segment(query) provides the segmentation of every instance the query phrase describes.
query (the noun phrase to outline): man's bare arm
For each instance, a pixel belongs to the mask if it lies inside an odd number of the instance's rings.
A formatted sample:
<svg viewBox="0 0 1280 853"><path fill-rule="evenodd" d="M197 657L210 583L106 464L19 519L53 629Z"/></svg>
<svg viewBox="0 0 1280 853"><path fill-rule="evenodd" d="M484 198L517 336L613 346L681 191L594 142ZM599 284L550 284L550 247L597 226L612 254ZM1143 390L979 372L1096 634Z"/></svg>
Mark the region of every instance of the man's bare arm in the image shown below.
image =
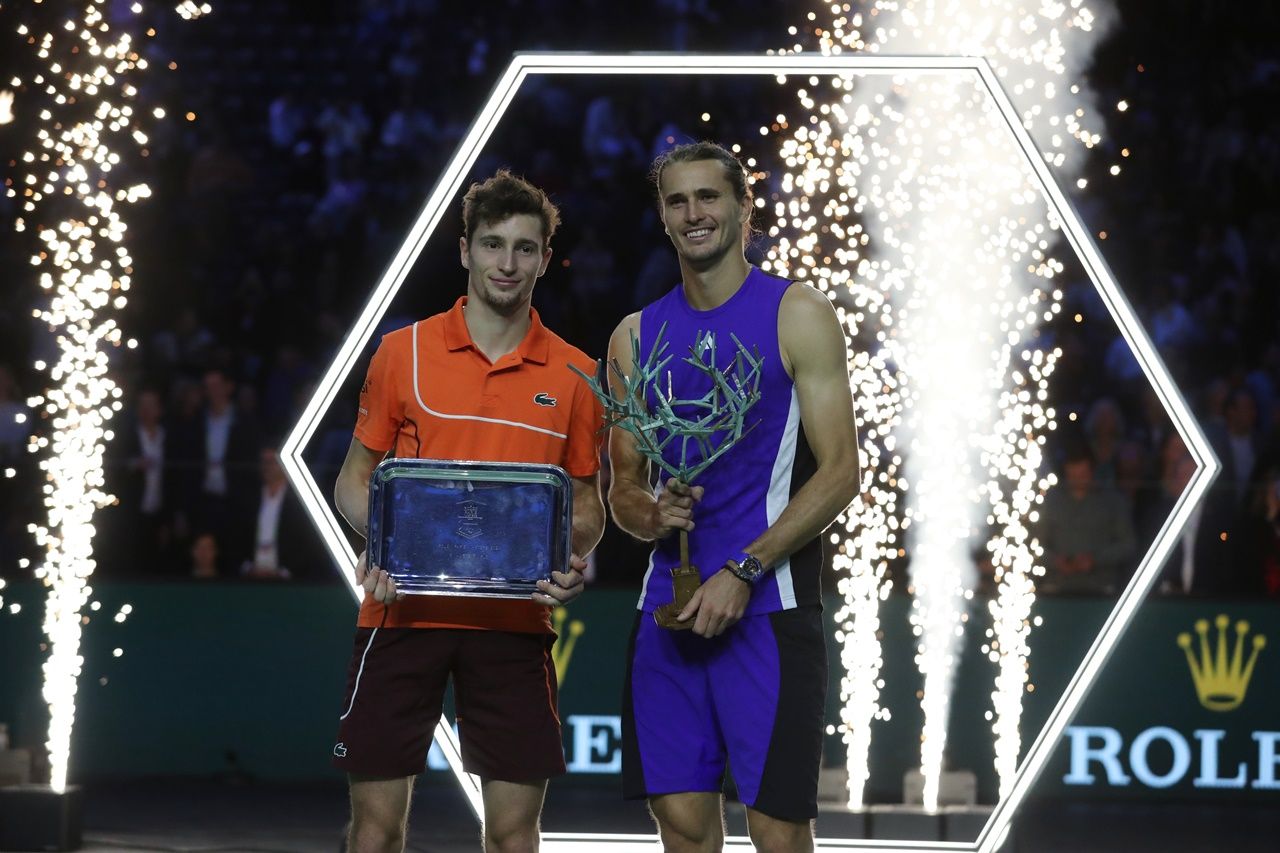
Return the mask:
<svg viewBox="0 0 1280 853"><path fill-rule="evenodd" d="M573 478L572 532L572 553L584 557L596 547L602 535L605 519L604 504L601 496L600 477L598 473L584 478Z"/></svg>
<svg viewBox="0 0 1280 853"><path fill-rule="evenodd" d="M357 439L353 439L336 481L334 497L336 506L339 512L359 535L367 539L368 527L368 492L370 479L373 471L387 453L372 450ZM356 581L364 588L366 595L373 595L378 602L387 603L396 600L397 592L394 581L378 567L368 568L367 563L367 551L362 551L358 559L355 573Z"/></svg>
<svg viewBox="0 0 1280 853"><path fill-rule="evenodd" d="M387 453L372 450L357 439L353 439L350 445L337 479L334 492L335 506L359 536L367 537L368 521L368 494L371 474Z"/></svg>
<svg viewBox="0 0 1280 853"><path fill-rule="evenodd" d="M831 303L822 294L806 285L793 284L782 300L779 316L779 341L784 363L795 384L802 427L817 464L816 472L790 501L775 523L744 549L769 567L783 560L801 546L821 533L859 495L860 479L859 446L848 372L845 336Z"/></svg>
<svg viewBox="0 0 1280 853"><path fill-rule="evenodd" d="M660 539L679 529L693 530L693 507L703 492L702 487L690 487L672 478L668 480L660 496L655 498L650 483L649 460L637 449L635 436L620 426L610 429L609 452L611 467L611 483L608 498L615 522L626 532L644 541ZM610 365L616 362L627 377L634 368L631 338L639 336L640 313L636 312L624 318L612 335L609 347ZM611 365L608 369L609 382L615 395L623 390Z"/></svg>
<svg viewBox="0 0 1280 853"><path fill-rule="evenodd" d="M584 579L583 573L587 566L585 558L598 543L603 531L605 516L600 490L599 473L589 477L573 479L571 553L569 572L552 572L552 582L541 581L537 584L539 591L532 596L536 602L549 606L556 606L569 603L583 591Z"/></svg>

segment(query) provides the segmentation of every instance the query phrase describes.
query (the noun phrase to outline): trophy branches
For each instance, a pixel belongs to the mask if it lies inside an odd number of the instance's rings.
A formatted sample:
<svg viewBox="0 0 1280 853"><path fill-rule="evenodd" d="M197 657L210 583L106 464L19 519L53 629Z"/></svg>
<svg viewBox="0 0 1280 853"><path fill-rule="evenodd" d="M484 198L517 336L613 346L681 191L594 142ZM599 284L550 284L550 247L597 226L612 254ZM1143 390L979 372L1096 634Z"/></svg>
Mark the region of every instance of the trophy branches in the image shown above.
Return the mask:
<svg viewBox="0 0 1280 853"><path fill-rule="evenodd" d="M717 342L714 333L699 331L683 362L705 376L710 388L699 398L677 398L667 366L672 361L664 323L659 329L650 352L641 360L639 339L631 332L632 371L624 371L616 358L609 360L605 371L615 380L609 384L570 365L584 380L605 409L605 428L623 428L634 437L637 449L654 465L689 486L700 474L737 444L757 424L745 425L748 412L760 399L759 389L763 360L757 349L750 350L730 332L736 352L726 370L717 367ZM659 626L677 629L692 627L691 622L679 623L675 619L701 583L699 573L689 562L687 530L680 530L681 564L672 572L675 595L673 603L660 607L654 614ZM678 461L667 458L667 451L678 447Z"/></svg>

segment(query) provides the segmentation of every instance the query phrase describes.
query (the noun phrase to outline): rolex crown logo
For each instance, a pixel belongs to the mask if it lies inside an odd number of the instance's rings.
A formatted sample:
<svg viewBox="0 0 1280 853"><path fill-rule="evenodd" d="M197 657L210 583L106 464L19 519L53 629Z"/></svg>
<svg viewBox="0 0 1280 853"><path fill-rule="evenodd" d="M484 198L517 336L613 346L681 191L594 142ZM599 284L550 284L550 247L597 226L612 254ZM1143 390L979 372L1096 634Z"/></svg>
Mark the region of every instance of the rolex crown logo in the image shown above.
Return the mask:
<svg viewBox="0 0 1280 853"><path fill-rule="evenodd" d="M552 655L558 684L563 686L570 660L579 637L585 630L585 623L580 620L569 620L566 608L561 607L553 610L552 615L553 628L558 635L552 649Z"/></svg>
<svg viewBox="0 0 1280 853"><path fill-rule="evenodd" d="M1250 629L1249 623L1243 620L1235 622L1235 640L1229 655L1227 630L1230 620L1224 613L1214 619L1217 632L1216 650L1211 650L1208 620L1200 619L1195 624L1195 631L1198 636L1199 656L1194 652L1192 635L1184 631L1177 637L1177 644L1184 649L1200 703L1207 709L1222 712L1233 710L1243 702L1259 654L1266 644L1266 636L1254 634L1247 662L1245 658L1245 639Z"/></svg>

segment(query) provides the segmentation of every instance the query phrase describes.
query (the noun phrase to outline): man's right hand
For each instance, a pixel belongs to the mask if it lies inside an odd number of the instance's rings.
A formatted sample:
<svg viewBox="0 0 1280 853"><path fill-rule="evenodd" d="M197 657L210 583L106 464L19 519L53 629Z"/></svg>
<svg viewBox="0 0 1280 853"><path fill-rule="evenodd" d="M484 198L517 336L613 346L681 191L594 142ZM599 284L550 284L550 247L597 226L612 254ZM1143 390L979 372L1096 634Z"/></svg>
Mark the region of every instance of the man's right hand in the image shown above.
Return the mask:
<svg viewBox="0 0 1280 853"><path fill-rule="evenodd" d="M362 586L367 596L372 595L375 601L384 604L388 604L402 597L398 592L394 580L384 571L377 567L369 568L367 564L367 551L362 551L358 559L355 572L357 583Z"/></svg>
<svg viewBox="0 0 1280 853"><path fill-rule="evenodd" d="M658 498L655 507L656 518L655 527L659 539L664 538L676 530L692 531L694 527L693 516L693 507L702 497L705 489L701 486L690 486L675 478L669 478Z"/></svg>

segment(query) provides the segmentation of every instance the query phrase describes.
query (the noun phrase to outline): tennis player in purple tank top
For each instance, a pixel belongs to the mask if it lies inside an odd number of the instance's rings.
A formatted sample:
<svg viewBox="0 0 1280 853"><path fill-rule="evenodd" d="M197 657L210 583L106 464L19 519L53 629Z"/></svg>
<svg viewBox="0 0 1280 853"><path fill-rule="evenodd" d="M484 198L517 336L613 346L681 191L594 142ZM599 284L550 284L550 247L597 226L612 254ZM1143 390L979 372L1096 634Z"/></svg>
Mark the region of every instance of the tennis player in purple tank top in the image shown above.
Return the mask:
<svg viewBox="0 0 1280 853"><path fill-rule="evenodd" d="M820 597L821 533L859 493L858 447L843 331L829 301L815 289L766 274L748 263L744 251L752 209L752 195L742 165L725 148L706 142L676 147L653 164L661 217L679 258L683 281L666 295L621 322L611 340L609 357L632 369L632 335L640 340L642 357L649 352L661 327L670 346L671 389L678 398L700 398L708 390L706 376L679 361L689 347L713 334L718 368L726 371L736 351L730 333L763 357L760 402L747 414L751 432L689 485L672 479L651 488L648 462L626 430L612 430L610 505L619 527L654 544L633 630L624 701L624 784L627 797L648 799L666 851L720 850L723 842L721 790L728 767L747 813L752 842L761 851L812 851L827 675ZM692 624L692 631L670 631L655 624L652 611L673 599L670 570L679 564L678 530L689 530L690 557L703 582L679 618Z"/></svg>

